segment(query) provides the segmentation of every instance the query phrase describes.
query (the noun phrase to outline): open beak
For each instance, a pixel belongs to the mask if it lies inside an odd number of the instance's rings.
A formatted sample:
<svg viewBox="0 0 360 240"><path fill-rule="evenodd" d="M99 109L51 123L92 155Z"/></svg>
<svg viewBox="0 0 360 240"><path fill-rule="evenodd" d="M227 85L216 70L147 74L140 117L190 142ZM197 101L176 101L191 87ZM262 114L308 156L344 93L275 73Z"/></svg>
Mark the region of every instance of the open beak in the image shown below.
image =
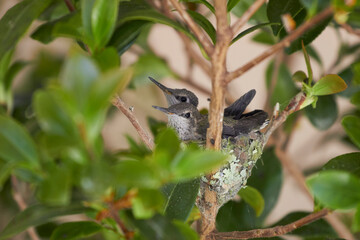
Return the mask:
<svg viewBox="0 0 360 240"><path fill-rule="evenodd" d="M165 108L157 106L151 106L154 108L161 111L166 114L169 115L175 114L172 112L170 112L168 108Z"/></svg>
<svg viewBox="0 0 360 240"><path fill-rule="evenodd" d="M169 106L173 105L178 103L178 101L175 97L174 94L174 90L170 88L168 88L157 81L151 77L148 77L151 81L163 91L166 98Z"/></svg>

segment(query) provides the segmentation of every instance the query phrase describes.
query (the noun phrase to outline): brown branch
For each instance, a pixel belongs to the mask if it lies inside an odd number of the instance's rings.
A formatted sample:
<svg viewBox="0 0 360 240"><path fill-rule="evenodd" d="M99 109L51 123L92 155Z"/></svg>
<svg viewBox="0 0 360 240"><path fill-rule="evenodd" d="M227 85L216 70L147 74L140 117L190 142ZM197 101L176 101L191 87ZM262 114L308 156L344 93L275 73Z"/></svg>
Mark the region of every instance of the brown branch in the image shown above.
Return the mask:
<svg viewBox="0 0 360 240"><path fill-rule="evenodd" d="M343 23L345 24L341 24L341 28L342 27L349 33L357 36L360 37L360 30L356 29L353 29L349 24Z"/></svg>
<svg viewBox="0 0 360 240"><path fill-rule="evenodd" d="M278 51L290 45L290 43L298 38L307 31L315 26L329 17L333 14L333 7L328 7L317 15L304 23L296 29L290 34L279 42L271 47L262 54L255 58L236 70L228 74L226 79L226 83L228 83L240 76L273 54Z"/></svg>
<svg viewBox="0 0 360 240"><path fill-rule="evenodd" d="M72 3L71 0L64 0L65 3L70 12L74 12L76 9Z"/></svg>
<svg viewBox="0 0 360 240"><path fill-rule="evenodd" d="M291 114L299 110L303 102L305 101L306 97L305 93L301 92L300 92L292 99L291 100L287 107L280 113L279 112L278 107L279 109L278 104L275 108L271 123L269 125L265 133L264 134L265 140L263 141L265 145L270 136L282 123L286 121L287 117Z"/></svg>
<svg viewBox="0 0 360 240"><path fill-rule="evenodd" d="M235 37L237 33L248 21L255 13L266 1L267 0L256 0L247 10L234 24L231 29L233 34L233 37Z"/></svg>
<svg viewBox="0 0 360 240"><path fill-rule="evenodd" d="M321 211L309 214L309 215L296 221L286 225L282 226L277 226L272 228L262 229L258 229L247 231L222 232L212 233L211 235L216 239L241 239L256 238L273 237L283 235L301 227L305 225L313 222L322 218L330 213L330 210L326 209L322 209Z"/></svg>
<svg viewBox="0 0 360 240"><path fill-rule="evenodd" d="M127 117L134 127L138 133L142 140L147 146L148 148L152 150L154 147L154 143L152 139L142 126L140 124L136 118L133 113L125 104L122 99L118 96L117 96L113 99L112 104L116 107Z"/></svg>
<svg viewBox="0 0 360 240"><path fill-rule="evenodd" d="M25 210L27 207L27 205L21 194L20 195L19 185L16 177L12 175L11 178L11 180L13 188L13 193L12 191L13 198L21 211ZM31 227L26 230L32 240L40 240L39 236L37 234L34 227Z"/></svg>
<svg viewBox="0 0 360 240"><path fill-rule="evenodd" d="M186 11L180 3L176 0L169 0L179 13L182 18L186 24L191 30L195 35L204 48L204 49L209 56L212 54L213 50L213 46L210 40L198 26Z"/></svg>

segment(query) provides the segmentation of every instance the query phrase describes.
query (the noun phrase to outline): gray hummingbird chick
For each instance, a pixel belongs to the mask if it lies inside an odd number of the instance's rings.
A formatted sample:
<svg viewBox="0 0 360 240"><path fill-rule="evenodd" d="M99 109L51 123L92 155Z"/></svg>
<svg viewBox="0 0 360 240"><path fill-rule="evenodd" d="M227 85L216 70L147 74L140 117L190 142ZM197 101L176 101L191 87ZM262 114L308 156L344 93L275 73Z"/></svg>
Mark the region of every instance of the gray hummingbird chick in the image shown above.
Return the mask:
<svg viewBox="0 0 360 240"><path fill-rule="evenodd" d="M152 106L156 109L160 110L168 116L168 126L174 128L178 134L179 138L183 141L191 141L204 140L206 136L206 130L208 126L207 119L207 115L201 115L195 106L189 103L177 103L179 104L172 105L168 108L159 107L157 106Z"/></svg>
<svg viewBox="0 0 360 240"><path fill-rule="evenodd" d="M168 107L178 103L184 102L189 103L197 107L198 105L198 99L196 95L192 92L186 89L172 89L165 86L160 83L151 77L148 78L163 91L168 103ZM231 117L235 119L239 119L245 110L256 94L256 90L253 89L246 93L238 99L228 107L224 109L224 117Z"/></svg>
<svg viewBox="0 0 360 240"><path fill-rule="evenodd" d="M157 81L151 77L149 77L150 80L163 91L164 94L168 103L168 106L171 106L175 104L182 103L189 103L195 106L196 108L198 105L198 99L196 95L190 91L186 89L174 89L168 88Z"/></svg>

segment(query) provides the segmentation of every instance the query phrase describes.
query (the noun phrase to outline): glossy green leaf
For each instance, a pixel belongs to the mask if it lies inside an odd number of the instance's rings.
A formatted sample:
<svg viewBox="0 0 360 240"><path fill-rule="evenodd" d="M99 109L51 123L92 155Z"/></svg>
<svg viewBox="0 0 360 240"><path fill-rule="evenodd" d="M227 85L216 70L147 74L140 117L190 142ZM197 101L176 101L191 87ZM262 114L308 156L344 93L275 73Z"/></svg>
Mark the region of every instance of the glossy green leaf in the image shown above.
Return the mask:
<svg viewBox="0 0 360 240"><path fill-rule="evenodd" d="M130 223L136 227L139 231L141 239L152 240L156 239L169 240L188 240L188 234L184 235L183 233L183 226L179 229L176 224L172 223L171 219L161 215L155 215L152 219L143 220L135 219L129 211L126 214L126 215Z"/></svg>
<svg viewBox="0 0 360 240"><path fill-rule="evenodd" d="M95 222L87 221L81 221L79 222L70 222L64 223L57 227L53 233L52 234L50 240L69 240L78 239L91 236L102 230L103 228L102 226Z"/></svg>
<svg viewBox="0 0 360 240"><path fill-rule="evenodd" d="M0 159L7 162L16 164L23 167L34 169L39 167L39 158L37 153L35 144L25 129L11 118L0 115Z"/></svg>
<svg viewBox="0 0 360 240"><path fill-rule="evenodd" d="M239 33L231 42L232 44L237 41L241 38L254 31L261 28L267 26L276 25L279 23L260 23L262 24L258 24L247 29Z"/></svg>
<svg viewBox="0 0 360 240"><path fill-rule="evenodd" d="M228 12L232 10L240 1L241 0L229 0L227 4L227 10Z"/></svg>
<svg viewBox="0 0 360 240"><path fill-rule="evenodd" d="M186 182L178 183L174 186L168 196L165 207L165 216L166 216L172 219L177 219L182 221L186 221L195 203L199 191L200 183L199 179L195 179Z"/></svg>
<svg viewBox="0 0 360 240"><path fill-rule="evenodd" d="M173 223L181 233L187 240L199 240L199 237L193 228L186 223L185 223L181 221L174 220Z"/></svg>
<svg viewBox="0 0 360 240"><path fill-rule="evenodd" d="M360 148L360 118L355 116L345 116L342 120L342 124L347 134L355 145L359 148Z"/></svg>
<svg viewBox="0 0 360 240"><path fill-rule="evenodd" d="M114 30L117 18L118 8L118 4L119 4L118 0L95 0L91 16L91 26L96 48L100 49L105 46L111 37Z"/></svg>
<svg viewBox="0 0 360 240"><path fill-rule="evenodd" d="M273 31L274 35L278 35L280 31L283 27L281 17L281 15L288 13L292 16L296 16L303 8L303 7L299 1L300 0L269 0L268 4L267 5L267 16L270 22L275 23L279 23L279 25L275 25L271 26Z"/></svg>
<svg viewBox="0 0 360 240"><path fill-rule="evenodd" d="M137 195L132 200L131 198L132 205L132 209L134 216L138 219L147 219L153 217L156 212L160 212L163 206L164 202L164 198L161 192L157 190L151 189L139 189Z"/></svg>
<svg viewBox="0 0 360 240"><path fill-rule="evenodd" d="M8 162L4 162L0 161L0 191L4 190L3 189L4 183L7 181L11 174L16 164Z"/></svg>
<svg viewBox="0 0 360 240"><path fill-rule="evenodd" d="M86 38L86 42L91 46L93 46L94 42L93 40L92 23L92 13L94 5L96 0L81 0L81 11L82 23L84 30L84 37Z"/></svg>
<svg viewBox="0 0 360 240"><path fill-rule="evenodd" d="M6 80L6 77L5 77L10 66L11 61L14 51L9 51L4 54L4 55L0 57L0 86L4 84Z"/></svg>
<svg viewBox="0 0 360 240"><path fill-rule="evenodd" d="M172 163L172 174L176 180L182 180L197 177L201 176L200 175L210 171L224 163L227 160L228 156L220 152L211 151L207 150L199 150L193 151L189 149L180 153Z"/></svg>
<svg viewBox="0 0 360 240"><path fill-rule="evenodd" d="M25 0L20 2L10 9L5 14L0 21L0 30L1 34L0 39L0 56L2 56L9 50L13 49L18 41L24 34L33 21L39 16L52 1L53 0Z"/></svg>
<svg viewBox="0 0 360 240"><path fill-rule="evenodd" d="M360 202L360 192L357 190L360 189L360 178L354 175L347 172L334 170L325 170L327 171L322 171L312 176L307 179L307 184L311 192L314 196L323 206L328 207L332 209L348 209L356 207Z"/></svg>
<svg viewBox="0 0 360 240"><path fill-rule="evenodd" d="M215 45L216 42L216 31L215 29L209 20L201 14L195 11L187 10L187 11L189 14L199 26L203 28L210 38Z"/></svg>
<svg viewBox="0 0 360 240"><path fill-rule="evenodd" d="M336 102L334 96L328 95L330 96L320 96L317 101L316 105L316 109L310 106L305 109L305 112L308 119L309 119L313 126L320 130L325 130L329 128L334 124L336 120L338 115L338 111Z"/></svg>
<svg viewBox="0 0 360 240"><path fill-rule="evenodd" d="M278 73L278 78L277 78L275 87L273 91L270 103L273 107L277 102L279 102L281 107L285 107L286 106L288 101L294 96L295 96L298 91L292 79L291 73L285 64L280 64L279 70ZM271 83L274 70L274 62L272 61L268 66L266 70L266 84L268 88L270 87L270 83Z"/></svg>
<svg viewBox="0 0 360 240"><path fill-rule="evenodd" d="M69 204L71 195L70 190L71 192L71 173L68 168L52 166L52 167L47 169L48 176L43 180L42 180L37 189L37 197L39 201L47 205L54 206L58 206L65 205Z"/></svg>
<svg viewBox="0 0 360 240"><path fill-rule="evenodd" d="M270 33L266 31L262 31L256 35L251 39L255 42L263 44L272 45L276 43L275 40L274 36Z"/></svg>
<svg viewBox="0 0 360 240"><path fill-rule="evenodd" d="M109 70L114 68L118 68L120 65L120 58L116 49L112 47L109 47L95 53L93 56L98 65L103 72L105 72Z"/></svg>
<svg viewBox="0 0 360 240"><path fill-rule="evenodd" d="M357 84L353 81L354 77L353 69L350 67L348 67L341 71L338 75L344 80L348 87L343 91L336 94L343 97L349 98L355 94L356 92L360 91L360 85Z"/></svg>
<svg viewBox="0 0 360 240"><path fill-rule="evenodd" d="M14 217L7 225L0 234L0 239L3 240L8 239L15 235L24 231L28 228L32 226L37 226L48 222L57 217L62 216L77 214L83 213L92 210L79 204L73 204L65 207L50 207L41 205L37 205L29 207Z"/></svg>
<svg viewBox="0 0 360 240"><path fill-rule="evenodd" d="M119 55L122 55L126 50L130 48L140 34L142 30L143 30L145 26L149 25L149 21L138 20L134 20L136 21L129 21L122 24L116 28L110 40L109 41L108 46L112 46L116 48L118 52Z"/></svg>
<svg viewBox="0 0 360 240"><path fill-rule="evenodd" d="M354 232L360 232L360 203L357 207L353 220L351 227L351 230Z"/></svg>
<svg viewBox="0 0 360 240"><path fill-rule="evenodd" d="M277 202L282 184L282 171L281 164L275 154L274 148L270 148L265 150L261 158L257 162L255 167L253 168L251 177L248 179L247 183L258 190L264 198L265 205L262 213L258 218L252 207L243 201L240 202L230 201L220 208L216 221L217 229L219 231L238 231L254 229L263 227L264 221L271 211Z"/></svg>
<svg viewBox="0 0 360 240"><path fill-rule="evenodd" d="M166 122L160 121L152 117L148 117L147 120L148 125L154 137L155 137L167 127L167 126Z"/></svg>
<svg viewBox="0 0 360 240"><path fill-rule="evenodd" d="M308 76L310 84L313 80L313 72L310 61L310 58L307 52L303 42L301 42L302 49L306 65L307 69Z"/></svg>
<svg viewBox="0 0 360 240"><path fill-rule="evenodd" d="M31 37L34 39L46 44L54 40L58 37L65 37L74 39L79 40L85 40L82 33L81 16L79 12L74 12L52 21L47 22L41 25L32 33Z"/></svg>
<svg viewBox="0 0 360 240"><path fill-rule="evenodd" d="M360 152L355 152L353 153L349 153L338 156L330 160L323 166L322 170L341 170L349 172L359 177L360 177Z"/></svg>
<svg viewBox="0 0 360 240"><path fill-rule="evenodd" d="M161 58L152 53L145 53L139 57L137 62L133 65L134 71L134 75L132 80L129 86L131 88L135 88L148 83L148 76L152 76L154 78L159 80L165 77L171 76L174 77L176 76L169 67L164 59Z"/></svg>
<svg viewBox="0 0 360 240"><path fill-rule="evenodd" d="M159 187L160 183L156 172L144 163L139 161L127 160L122 160L112 168L114 172L113 173L116 178L116 183L124 185L129 187L133 187L154 188Z"/></svg>
<svg viewBox="0 0 360 240"><path fill-rule="evenodd" d="M346 89L348 87L347 86L344 80L339 76L335 74L328 74L323 77L317 82L315 84L312 88L312 93L317 96L326 95L337 93L342 91Z"/></svg>
<svg viewBox="0 0 360 240"><path fill-rule="evenodd" d="M176 132L172 129L168 128L159 134L155 140L156 146L154 153L154 161L158 164L165 168L168 168L171 162L179 151L180 149L180 141L177 136Z"/></svg>
<svg viewBox="0 0 360 240"><path fill-rule="evenodd" d="M260 192L254 188L249 186L245 186L247 187L240 189L239 193L238 193L241 198L254 209L257 217L259 217L262 213L264 209L264 200Z"/></svg>
<svg viewBox="0 0 360 240"><path fill-rule="evenodd" d="M327 223L324 219L320 219L316 221L296 229L288 234L290 235L294 235L305 238L306 239L332 239L337 237L336 233L329 223ZM298 220L312 213L308 212L293 212L288 214L279 221L272 225L273 227L278 226L283 226L289 224Z"/></svg>
<svg viewBox="0 0 360 240"><path fill-rule="evenodd" d="M27 62L21 61L15 61L10 67L6 73L4 81L4 86L6 91L12 90L11 89L12 83L15 77L27 64Z"/></svg>
<svg viewBox="0 0 360 240"><path fill-rule="evenodd" d="M359 108L360 110L360 91L356 93L351 97L351 103L357 106L357 108Z"/></svg>

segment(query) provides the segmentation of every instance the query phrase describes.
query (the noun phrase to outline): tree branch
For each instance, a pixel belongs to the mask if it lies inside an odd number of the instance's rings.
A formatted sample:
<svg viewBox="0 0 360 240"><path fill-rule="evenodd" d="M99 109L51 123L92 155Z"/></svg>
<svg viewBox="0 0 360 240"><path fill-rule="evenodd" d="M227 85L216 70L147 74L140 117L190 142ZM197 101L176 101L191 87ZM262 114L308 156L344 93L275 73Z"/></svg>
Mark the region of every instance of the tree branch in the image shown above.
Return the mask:
<svg viewBox="0 0 360 240"><path fill-rule="evenodd" d="M16 177L12 175L11 177L12 187L13 185L13 190L12 192L13 198L21 211L25 210L27 207L27 205L21 194L20 194L18 181ZM36 232L34 227L31 227L26 230L32 240L40 240L40 239Z"/></svg>
<svg viewBox="0 0 360 240"><path fill-rule="evenodd" d="M305 225L315 221L325 216L331 212L327 209L322 209L321 211L313 213L292 223L282 226L277 226L272 228L262 229L258 229L247 231L222 232L213 233L210 235L217 239L242 239L268 237L273 237L283 235L301 227Z"/></svg>
<svg viewBox="0 0 360 240"><path fill-rule="evenodd" d="M231 29L233 34L233 37L235 37L237 32L242 28L255 13L266 1L267 0L256 0L248 9L234 24Z"/></svg>
<svg viewBox="0 0 360 240"><path fill-rule="evenodd" d="M188 26L198 39L204 48L206 52L209 56L212 54L213 50L213 46L211 42L207 36L204 33L193 20L180 3L176 0L170 0L170 1L175 8L176 8L180 15L183 19L187 26Z"/></svg>
<svg viewBox="0 0 360 240"><path fill-rule="evenodd" d="M356 36L360 37L360 30L357 29L353 29L349 24L343 23L345 24L341 24L341 28L342 26L348 33L356 35Z"/></svg>
<svg viewBox="0 0 360 240"><path fill-rule="evenodd" d="M226 79L226 83L228 83L240 76L273 54L281 49L290 45L290 43L298 38L307 31L315 26L329 17L333 14L333 7L328 7L317 15L308 21L304 23L296 29L286 37L276 44L271 47L262 54L255 58L236 70L228 74Z"/></svg>
<svg viewBox="0 0 360 240"><path fill-rule="evenodd" d="M140 124L136 118L133 113L125 104L119 96L117 96L113 99L112 104L116 107L127 117L134 127L138 133L142 140L147 146L151 151L154 147L154 143L152 139L142 126Z"/></svg>
<svg viewBox="0 0 360 240"><path fill-rule="evenodd" d="M65 3L70 12L74 12L76 10L74 6L71 1L72 0L64 0Z"/></svg>

